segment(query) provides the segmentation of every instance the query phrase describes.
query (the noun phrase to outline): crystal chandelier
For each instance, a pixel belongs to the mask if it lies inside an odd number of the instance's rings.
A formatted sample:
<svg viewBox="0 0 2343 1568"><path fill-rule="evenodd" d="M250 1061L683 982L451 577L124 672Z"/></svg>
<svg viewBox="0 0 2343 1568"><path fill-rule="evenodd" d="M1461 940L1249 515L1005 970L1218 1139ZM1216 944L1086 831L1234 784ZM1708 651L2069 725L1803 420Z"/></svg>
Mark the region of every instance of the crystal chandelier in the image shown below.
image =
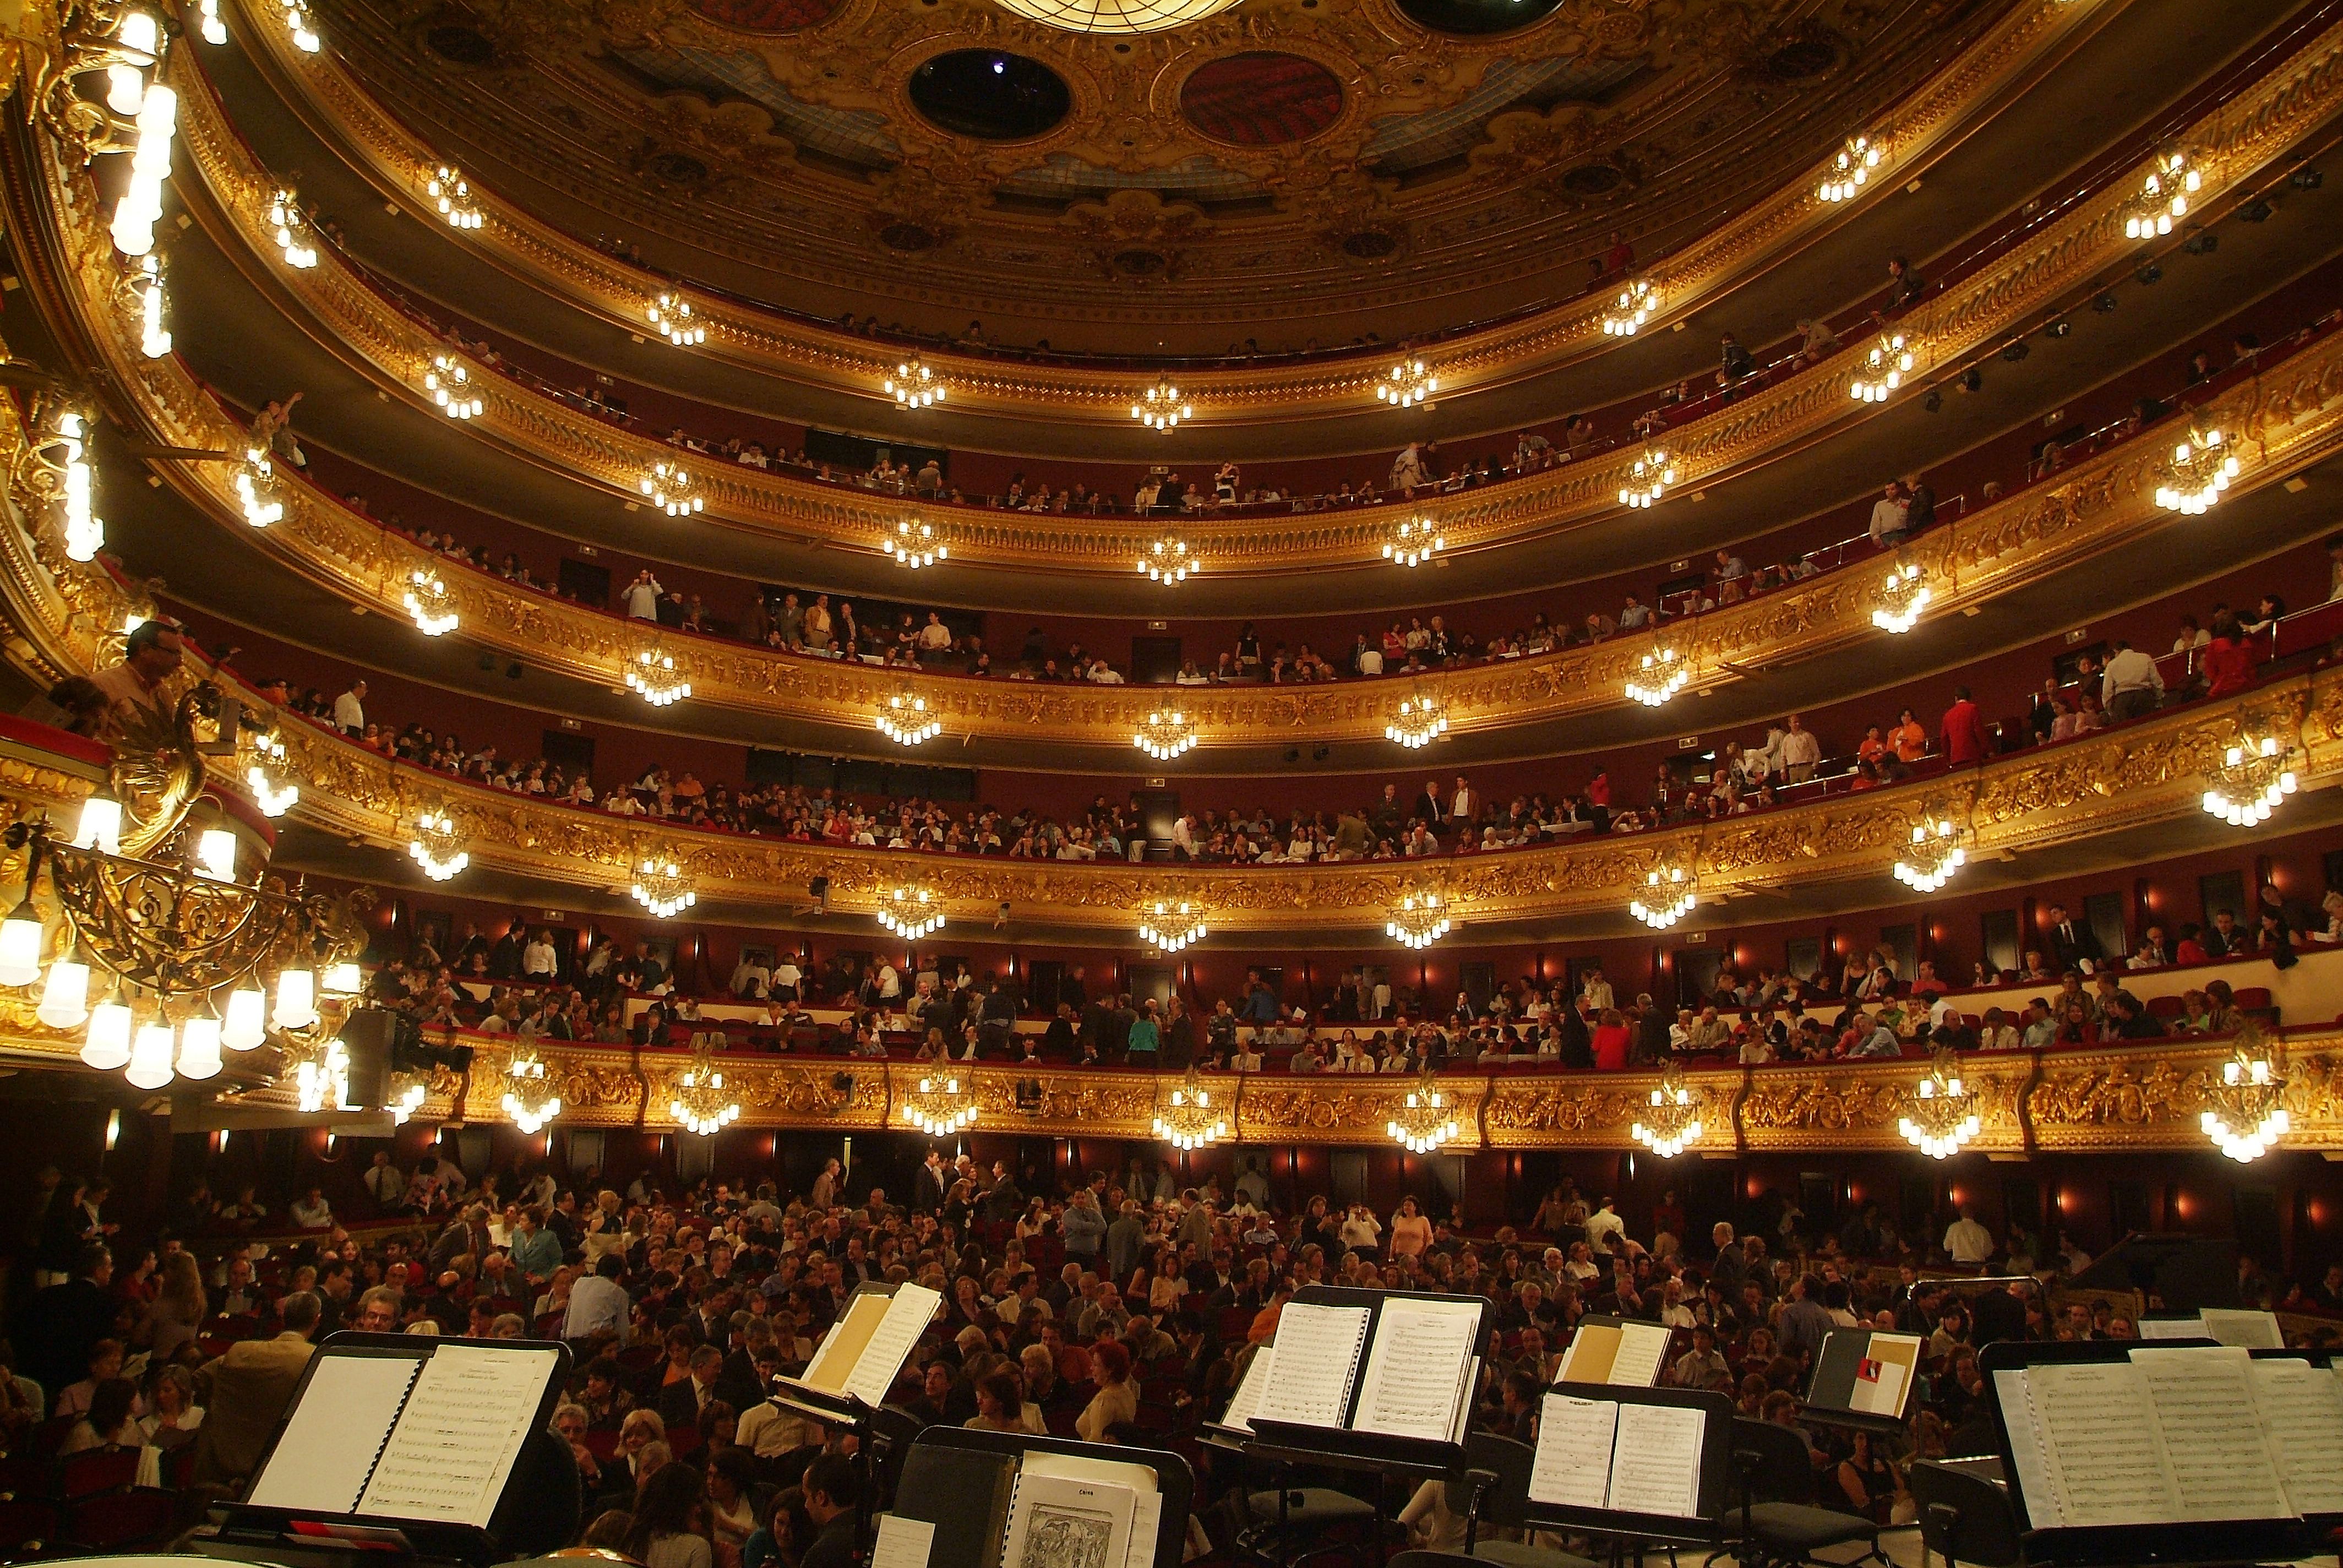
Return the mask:
<svg viewBox="0 0 2343 1568"><path fill-rule="evenodd" d="M1826 203L1838 203L1852 199L1865 184L1871 171L1883 161L1883 151L1860 135L1849 137L1817 188L1818 198Z"/></svg>
<svg viewBox="0 0 2343 1568"><path fill-rule="evenodd" d="M1936 1054L1928 1070L1906 1100L1906 1112L1899 1120L1899 1131L1907 1141L1932 1159L1945 1160L1972 1140L1982 1128L1976 1095L1965 1087L1955 1054L1942 1050Z"/></svg>
<svg viewBox="0 0 2343 1568"><path fill-rule="evenodd" d="M905 1096L903 1110L905 1122L933 1139L956 1134L977 1121L978 1111L972 1089L964 1089L957 1077L919 1079L916 1088Z"/></svg>
<svg viewBox="0 0 2343 1568"><path fill-rule="evenodd" d="M1416 517L1399 521L1393 526L1391 538L1381 548L1383 558L1404 567L1414 568L1445 548L1444 535L1431 518Z"/></svg>
<svg viewBox="0 0 2343 1568"><path fill-rule="evenodd" d="M286 265L297 270L311 269L317 264L318 253L310 239L307 220L300 209L296 194L288 188L279 188L273 195L266 218Z"/></svg>
<svg viewBox="0 0 2343 1568"><path fill-rule="evenodd" d="M1198 744L1198 733L1193 724L1182 710L1151 710L1133 732L1133 746L1159 761L1168 761L1176 759Z"/></svg>
<svg viewBox="0 0 2343 1568"><path fill-rule="evenodd" d="M1423 359L1412 357L1393 365L1377 382L1375 391L1379 401L1402 409L1420 405L1429 407L1431 396L1437 391L1439 381Z"/></svg>
<svg viewBox="0 0 2343 1568"><path fill-rule="evenodd" d="M1169 587L1184 581L1192 572L1201 570L1201 562L1183 540L1167 536L1151 542L1138 558L1137 569L1151 579Z"/></svg>
<svg viewBox="0 0 2343 1568"><path fill-rule="evenodd" d="M197 0L196 7L200 35L206 43L216 46L226 44L228 35L218 13L220 0Z"/></svg>
<svg viewBox="0 0 2343 1568"><path fill-rule="evenodd" d="M1933 598L1921 568L1916 563L1906 562L1891 568L1880 591L1881 604L1872 612L1874 626L1893 634L1906 634L1916 625Z"/></svg>
<svg viewBox="0 0 2343 1568"><path fill-rule="evenodd" d="M1388 1135L1408 1151L1420 1155L1433 1152L1455 1139L1459 1132L1451 1098L1435 1087L1432 1069L1425 1067L1416 1086L1409 1090L1387 1123Z"/></svg>
<svg viewBox="0 0 2343 1568"><path fill-rule="evenodd" d="M456 628L459 620L451 590L436 568L419 566L409 572L403 603L417 628L427 636L436 638Z"/></svg>
<svg viewBox="0 0 2343 1568"><path fill-rule="evenodd" d="M2192 429L2189 437L2175 444L2170 460L2161 469L2156 498L2158 507L2193 516L2207 512L2240 471L2240 464L2220 428Z"/></svg>
<svg viewBox="0 0 2343 1568"><path fill-rule="evenodd" d="M1654 709L1666 703L1689 682L1689 662L1674 647L1661 644L1641 657L1636 674L1629 676L1624 691L1633 701Z"/></svg>
<svg viewBox="0 0 2343 1568"><path fill-rule="evenodd" d="M883 381L884 390L892 396L899 407L906 410L921 409L946 399L946 386L933 370L921 361L914 359L898 365L892 376Z"/></svg>
<svg viewBox="0 0 2343 1568"><path fill-rule="evenodd" d="M1225 1114L1213 1107L1209 1091L1204 1088L1195 1069L1192 1065L1181 1084L1171 1090L1152 1120L1154 1136L1184 1151L1205 1148L1228 1136L1230 1129Z"/></svg>
<svg viewBox="0 0 2343 1568"><path fill-rule="evenodd" d="M506 1067L507 1090L502 1099L502 1108L524 1135L534 1135L561 1113L562 1102L555 1089L548 1065L532 1046L525 1045L516 1048Z"/></svg>
<svg viewBox="0 0 2343 1568"><path fill-rule="evenodd" d="M945 926L946 917L941 895L921 884L900 884L882 891L874 917L881 927L907 941L918 941Z"/></svg>
<svg viewBox="0 0 2343 1568"><path fill-rule="evenodd" d="M1143 910L1137 930L1141 939L1163 954L1176 953L1209 935L1202 905L1187 900L1156 900Z"/></svg>
<svg viewBox="0 0 2343 1568"><path fill-rule="evenodd" d="M1875 404L1883 402L1902 385L1905 376L1913 369L1916 360L1902 333L1883 332L1868 351L1858 372L1850 381L1850 395L1855 401Z"/></svg>
<svg viewBox="0 0 2343 1568"><path fill-rule="evenodd" d="M662 292L645 307L647 322L674 347L689 347L704 343L706 337L706 327L698 321L691 305L679 294Z"/></svg>
<svg viewBox="0 0 2343 1568"><path fill-rule="evenodd" d="M2206 1105L2199 1122L2206 1134L2228 1158L2242 1163L2258 1159L2290 1131L2290 1117L2282 1101L2288 1077L2273 1060L2258 1026L2248 1023L2242 1031L2232 1057L2223 1063L2217 1080L2207 1081L2202 1093Z"/></svg>
<svg viewBox="0 0 2343 1568"><path fill-rule="evenodd" d="M137 270L132 275L132 286L140 322L142 356L149 359L166 357L172 351L173 337L165 325L166 297L160 257L151 252L138 259Z"/></svg>
<svg viewBox="0 0 2343 1568"><path fill-rule="evenodd" d="M738 1119L741 1110L736 1097L727 1094L723 1072L714 1065L712 1050L704 1041L694 1048L691 1066L677 1077L669 1108L672 1118L688 1131L699 1136L710 1136Z"/></svg>
<svg viewBox="0 0 2343 1568"><path fill-rule="evenodd" d="M245 780L258 809L269 819L280 817L298 801L299 789L294 779L282 737L273 730L249 732L245 742L247 755Z"/></svg>
<svg viewBox="0 0 2343 1568"><path fill-rule="evenodd" d="M1131 413L1134 420L1161 432L1168 432L1193 415L1192 405L1183 398L1177 387L1164 380L1160 380L1143 390L1141 399L1131 405Z"/></svg>
<svg viewBox="0 0 2343 1568"><path fill-rule="evenodd" d="M1632 463L1628 483L1618 491L1621 503L1632 508L1648 508L1664 495L1667 487L1676 482L1677 472L1664 449L1648 447Z"/></svg>
<svg viewBox="0 0 2343 1568"><path fill-rule="evenodd" d="M1696 906L1696 880L1681 865L1665 868L1654 868L1647 875L1645 895L1631 902L1630 913L1653 930L1670 929Z"/></svg>
<svg viewBox="0 0 2343 1568"><path fill-rule="evenodd" d="M1631 1126L1631 1136L1663 1159L1673 1159L1698 1142L1704 1131L1697 1101L1692 1091L1683 1083L1673 1064L1664 1070L1660 1084L1650 1091L1642 1119Z"/></svg>
<svg viewBox="0 0 2343 1568"><path fill-rule="evenodd" d="M444 808L425 809L419 813L408 846L409 855L433 881L446 881L458 874L468 866L468 855L464 846L465 840L451 815Z"/></svg>
<svg viewBox="0 0 2343 1568"><path fill-rule="evenodd" d="M423 377L424 389L430 395L435 405L449 418L468 421L480 415L485 409L485 401L471 389L468 369L452 355L440 354L434 357Z"/></svg>
<svg viewBox="0 0 2343 1568"><path fill-rule="evenodd" d="M639 480L639 490L653 507L672 518L696 514L704 509L704 498L699 484L680 463L659 460Z"/></svg>
<svg viewBox="0 0 2343 1568"><path fill-rule="evenodd" d="M2131 240L2147 240L2171 234L2175 219L2184 217L2189 210L2189 197L2202 188L2203 174L2199 161L2184 148L2158 155L2142 181L2139 191L2125 204L2125 238Z"/></svg>
<svg viewBox="0 0 2343 1568"><path fill-rule="evenodd" d="M1428 890L1408 893L1393 907L1386 924L1387 935L1412 950L1423 950L1445 936L1453 927L1447 903L1435 892Z"/></svg>
<svg viewBox="0 0 2343 1568"><path fill-rule="evenodd" d="M266 447L247 447L232 480L241 510L250 527L264 528L282 519L286 511L283 487L275 473L272 457Z"/></svg>
<svg viewBox="0 0 2343 1568"><path fill-rule="evenodd" d="M882 552L890 554L899 566L918 569L948 558L949 548L939 542L930 524L910 519L898 520L892 532L881 545Z"/></svg>
<svg viewBox="0 0 2343 1568"><path fill-rule="evenodd" d="M310 18L306 0L277 0L283 7L285 24L293 45L302 53L314 55L320 51L321 40Z"/></svg>
<svg viewBox="0 0 2343 1568"><path fill-rule="evenodd" d="M1443 706L1432 695L1419 692L1400 701L1385 730L1386 738L1408 749L1420 749L1447 732L1450 726Z"/></svg>
<svg viewBox="0 0 2343 1568"><path fill-rule="evenodd" d="M2248 737L2242 744L2227 747L2221 762L2209 770L2210 786L2202 799L2205 810L2236 827L2256 826L2266 820L2286 795L2296 792L2298 781L2293 767L2294 750L2270 734L2257 741Z"/></svg>
<svg viewBox="0 0 2343 1568"><path fill-rule="evenodd" d="M647 854L637 865L630 890L635 900L658 919L669 919L696 904L697 895L691 881L679 862L669 855Z"/></svg>
<svg viewBox="0 0 2343 1568"><path fill-rule="evenodd" d="M875 714L876 729L890 739L906 747L917 746L939 734L942 728L939 719L930 713L924 699L915 693L906 690L893 693L881 700Z"/></svg>
<svg viewBox="0 0 2343 1568"><path fill-rule="evenodd" d="M692 689L689 680L679 673L673 656L654 644L639 650L629 662L625 674L625 683L655 708L664 708L690 696Z"/></svg>
<svg viewBox="0 0 2343 1568"><path fill-rule="evenodd" d="M1622 337L1634 336L1658 308L1659 297L1653 284L1644 278L1628 281L1616 299L1614 310L1603 318L1603 330L1607 336Z"/></svg>
<svg viewBox="0 0 2343 1568"><path fill-rule="evenodd" d="M484 216L465 179L458 169L442 164L426 183L425 193L443 220L451 227L459 231L478 230L484 223Z"/></svg>
<svg viewBox="0 0 2343 1568"><path fill-rule="evenodd" d="M1895 877L1916 892L1932 893L1942 889L1966 863L1965 833L1949 819L1925 820L1912 827L1908 847L1893 866Z"/></svg>

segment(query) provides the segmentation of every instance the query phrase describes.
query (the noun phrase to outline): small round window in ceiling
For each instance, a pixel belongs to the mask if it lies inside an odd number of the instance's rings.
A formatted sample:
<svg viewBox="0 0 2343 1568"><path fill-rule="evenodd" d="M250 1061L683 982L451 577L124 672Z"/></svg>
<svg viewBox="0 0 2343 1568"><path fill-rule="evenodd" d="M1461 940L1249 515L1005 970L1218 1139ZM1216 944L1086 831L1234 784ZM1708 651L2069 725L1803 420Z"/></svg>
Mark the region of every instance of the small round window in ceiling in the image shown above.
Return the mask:
<svg viewBox="0 0 2343 1568"><path fill-rule="evenodd" d="M1509 32L1542 20L1560 7L1563 0L1396 0L1402 12L1424 28L1439 33L1467 35L1484 35Z"/></svg>
<svg viewBox="0 0 2343 1568"><path fill-rule="evenodd" d="M1204 20L1231 8L1240 0L997 0L1003 9L1027 19L1076 33L1121 35L1161 31Z"/></svg>
<svg viewBox="0 0 2343 1568"><path fill-rule="evenodd" d="M1071 109L1071 93L1064 80L1048 66L1030 57L992 50L950 51L922 63L912 73L907 87L912 104L928 121L949 133L985 141L1021 141L1041 136L1061 122Z"/></svg>

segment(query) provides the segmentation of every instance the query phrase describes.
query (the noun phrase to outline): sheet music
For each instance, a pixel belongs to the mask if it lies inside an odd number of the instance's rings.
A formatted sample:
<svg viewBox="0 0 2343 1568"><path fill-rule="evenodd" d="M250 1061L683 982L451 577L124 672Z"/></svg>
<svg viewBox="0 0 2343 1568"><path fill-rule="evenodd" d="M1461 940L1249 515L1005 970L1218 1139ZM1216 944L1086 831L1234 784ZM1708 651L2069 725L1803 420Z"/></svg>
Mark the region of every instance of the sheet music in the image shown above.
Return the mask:
<svg viewBox="0 0 2343 1568"><path fill-rule="evenodd" d="M1264 1344L1256 1350L1219 1423L1223 1427L1248 1435L1252 1434L1251 1419L1258 1409L1273 1364L1274 1345Z"/></svg>
<svg viewBox="0 0 2343 1568"><path fill-rule="evenodd" d="M1128 1487L1041 1474L1020 1473L1012 1501L1001 1568L1125 1568L1136 1497Z"/></svg>
<svg viewBox="0 0 2343 1568"><path fill-rule="evenodd" d="M2128 1358L2145 1378L2185 1519L2207 1522L2280 1518L2293 1514L2278 1479L2278 1464L2257 1418L2248 1377L2249 1356L2242 1347L2191 1347L2133 1351Z"/></svg>
<svg viewBox="0 0 2343 1568"><path fill-rule="evenodd" d="M1548 1392L1544 1395L1533 1470L1526 1494L1533 1502L1555 1506L1603 1509L1606 1504L1619 1403L1609 1400L1589 1400Z"/></svg>
<svg viewBox="0 0 2343 1568"><path fill-rule="evenodd" d="M1440 1442L1451 1441L1456 1428L1463 1371L1472 1357L1482 1309L1477 1300L1430 1302L1390 1297L1384 1302L1366 1368L1353 1430Z"/></svg>
<svg viewBox="0 0 2343 1568"><path fill-rule="evenodd" d="M252 1505L339 1514L352 1512L420 1363L410 1356L319 1354L300 1401L246 1499Z"/></svg>
<svg viewBox="0 0 2343 1568"><path fill-rule="evenodd" d="M1630 1322L1620 1325L1618 1347L1607 1376L1603 1380L1608 1384L1648 1388L1655 1385L1671 1340L1670 1330L1656 1324Z"/></svg>
<svg viewBox="0 0 2343 1568"><path fill-rule="evenodd" d="M2017 1374L2022 1401L2013 1413L2031 1423L2048 1473L2046 1502L2052 1517L2046 1520L2031 1492L2026 1503L2035 1524L2070 1527L2177 1522L2183 1517L2144 1376L2137 1366L2125 1362L2035 1366Z"/></svg>
<svg viewBox="0 0 2343 1568"><path fill-rule="evenodd" d="M865 1348L891 1304L891 1297L874 1292L860 1292L850 1297L845 1312L836 1320L809 1361L799 1381L810 1387L833 1394L846 1393L847 1383Z"/></svg>
<svg viewBox="0 0 2343 1568"><path fill-rule="evenodd" d="M914 1520L892 1513L880 1515L870 1568L927 1568L931 1553L935 1526L931 1522Z"/></svg>
<svg viewBox="0 0 2343 1568"><path fill-rule="evenodd" d="M918 1338L932 1320L943 1299L940 1292L908 1283L899 1286L845 1381L845 1392L874 1407L883 1402Z"/></svg>
<svg viewBox="0 0 2343 1568"><path fill-rule="evenodd" d="M1159 1492L1135 1493L1124 1568L1151 1568L1156 1553L1162 1508L1162 1498Z"/></svg>
<svg viewBox="0 0 2343 1568"><path fill-rule="evenodd" d="M2265 1311L2207 1308L2200 1314L2207 1335L2224 1346L2276 1350L2286 1348L2283 1333L2275 1313Z"/></svg>
<svg viewBox="0 0 2343 1568"><path fill-rule="evenodd" d="M2343 1513L2343 1382L2332 1372L2296 1359L2268 1359L2249 1362L2254 1407L2271 1441L2289 1502L2302 1514Z"/></svg>
<svg viewBox="0 0 2343 1568"><path fill-rule="evenodd" d="M1299 1425L1334 1428L1342 1426L1371 1313L1369 1308L1306 1304L1289 1301L1280 1314L1274 1342L1278 1354L1252 1419L1282 1422Z"/></svg>
<svg viewBox="0 0 2343 1568"><path fill-rule="evenodd" d="M2007 1433L2016 1493L2022 1501L2028 1526L2036 1529L2062 1528L2065 1520L2058 1501L2058 1483L2032 1411L2025 1369L2003 1369L1992 1373L1992 1384Z"/></svg>
<svg viewBox="0 0 2343 1568"><path fill-rule="evenodd" d="M558 1351L440 1344L426 1361L355 1513L487 1527L524 1440L536 1424L539 1402L560 1356Z"/></svg>
<svg viewBox="0 0 2343 1568"><path fill-rule="evenodd" d="M2191 1315L2180 1317L2142 1317L2136 1325L2141 1339L2147 1341L2199 1339L2210 1337L2202 1316Z"/></svg>
<svg viewBox="0 0 2343 1568"><path fill-rule="evenodd" d="M1607 1505L1614 1511L1696 1518L1705 1423L1705 1414L1697 1408L1624 1403L1619 1405Z"/></svg>

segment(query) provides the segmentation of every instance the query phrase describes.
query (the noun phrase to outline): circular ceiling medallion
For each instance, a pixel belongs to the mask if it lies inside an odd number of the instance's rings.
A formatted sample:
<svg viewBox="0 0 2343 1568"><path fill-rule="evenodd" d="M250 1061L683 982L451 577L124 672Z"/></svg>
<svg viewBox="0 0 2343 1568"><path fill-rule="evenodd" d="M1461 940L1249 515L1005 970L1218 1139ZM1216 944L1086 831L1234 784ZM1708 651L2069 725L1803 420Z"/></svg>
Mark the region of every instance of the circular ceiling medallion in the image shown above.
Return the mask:
<svg viewBox="0 0 2343 1568"><path fill-rule="evenodd" d="M1026 19L1081 34L1135 34L1160 31L1207 19L1233 6L1239 0L998 0L1003 9Z"/></svg>
<svg viewBox="0 0 2343 1568"><path fill-rule="evenodd" d="M689 7L702 17L735 30L782 34L817 25L827 20L836 10L840 0L688 0Z"/></svg>
<svg viewBox="0 0 2343 1568"><path fill-rule="evenodd" d="M1396 0L1401 11L1419 25L1434 32L1464 35L1485 35L1510 32L1543 19L1559 8L1563 0Z"/></svg>
<svg viewBox="0 0 2343 1568"><path fill-rule="evenodd" d="M1247 52L1211 61L1192 73L1181 86L1181 106L1189 123L1202 135L1236 146L1264 146L1302 142L1322 132L1339 117L1343 104L1342 84L1328 68L1302 56L1273 52Z"/></svg>
<svg viewBox="0 0 2343 1568"><path fill-rule="evenodd" d="M1064 118L1071 108L1071 93L1065 81L1048 66L1027 56L993 50L965 49L949 52L924 62L912 72L907 88L912 105L929 122L951 134L988 141L1022 141L1042 135Z"/></svg>

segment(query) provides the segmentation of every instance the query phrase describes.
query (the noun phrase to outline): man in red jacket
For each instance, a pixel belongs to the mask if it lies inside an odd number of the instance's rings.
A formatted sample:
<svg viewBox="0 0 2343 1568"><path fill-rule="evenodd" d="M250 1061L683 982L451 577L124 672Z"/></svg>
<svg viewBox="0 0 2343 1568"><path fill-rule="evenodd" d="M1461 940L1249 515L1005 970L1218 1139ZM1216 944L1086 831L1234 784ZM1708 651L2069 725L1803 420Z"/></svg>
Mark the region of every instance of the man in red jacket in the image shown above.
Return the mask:
<svg viewBox="0 0 2343 1568"><path fill-rule="evenodd" d="M1989 753L1989 741L1979 709L1971 698L1970 689L1965 686L1956 688L1955 703L1945 712L1941 728L1947 765L1956 768L1982 762Z"/></svg>

